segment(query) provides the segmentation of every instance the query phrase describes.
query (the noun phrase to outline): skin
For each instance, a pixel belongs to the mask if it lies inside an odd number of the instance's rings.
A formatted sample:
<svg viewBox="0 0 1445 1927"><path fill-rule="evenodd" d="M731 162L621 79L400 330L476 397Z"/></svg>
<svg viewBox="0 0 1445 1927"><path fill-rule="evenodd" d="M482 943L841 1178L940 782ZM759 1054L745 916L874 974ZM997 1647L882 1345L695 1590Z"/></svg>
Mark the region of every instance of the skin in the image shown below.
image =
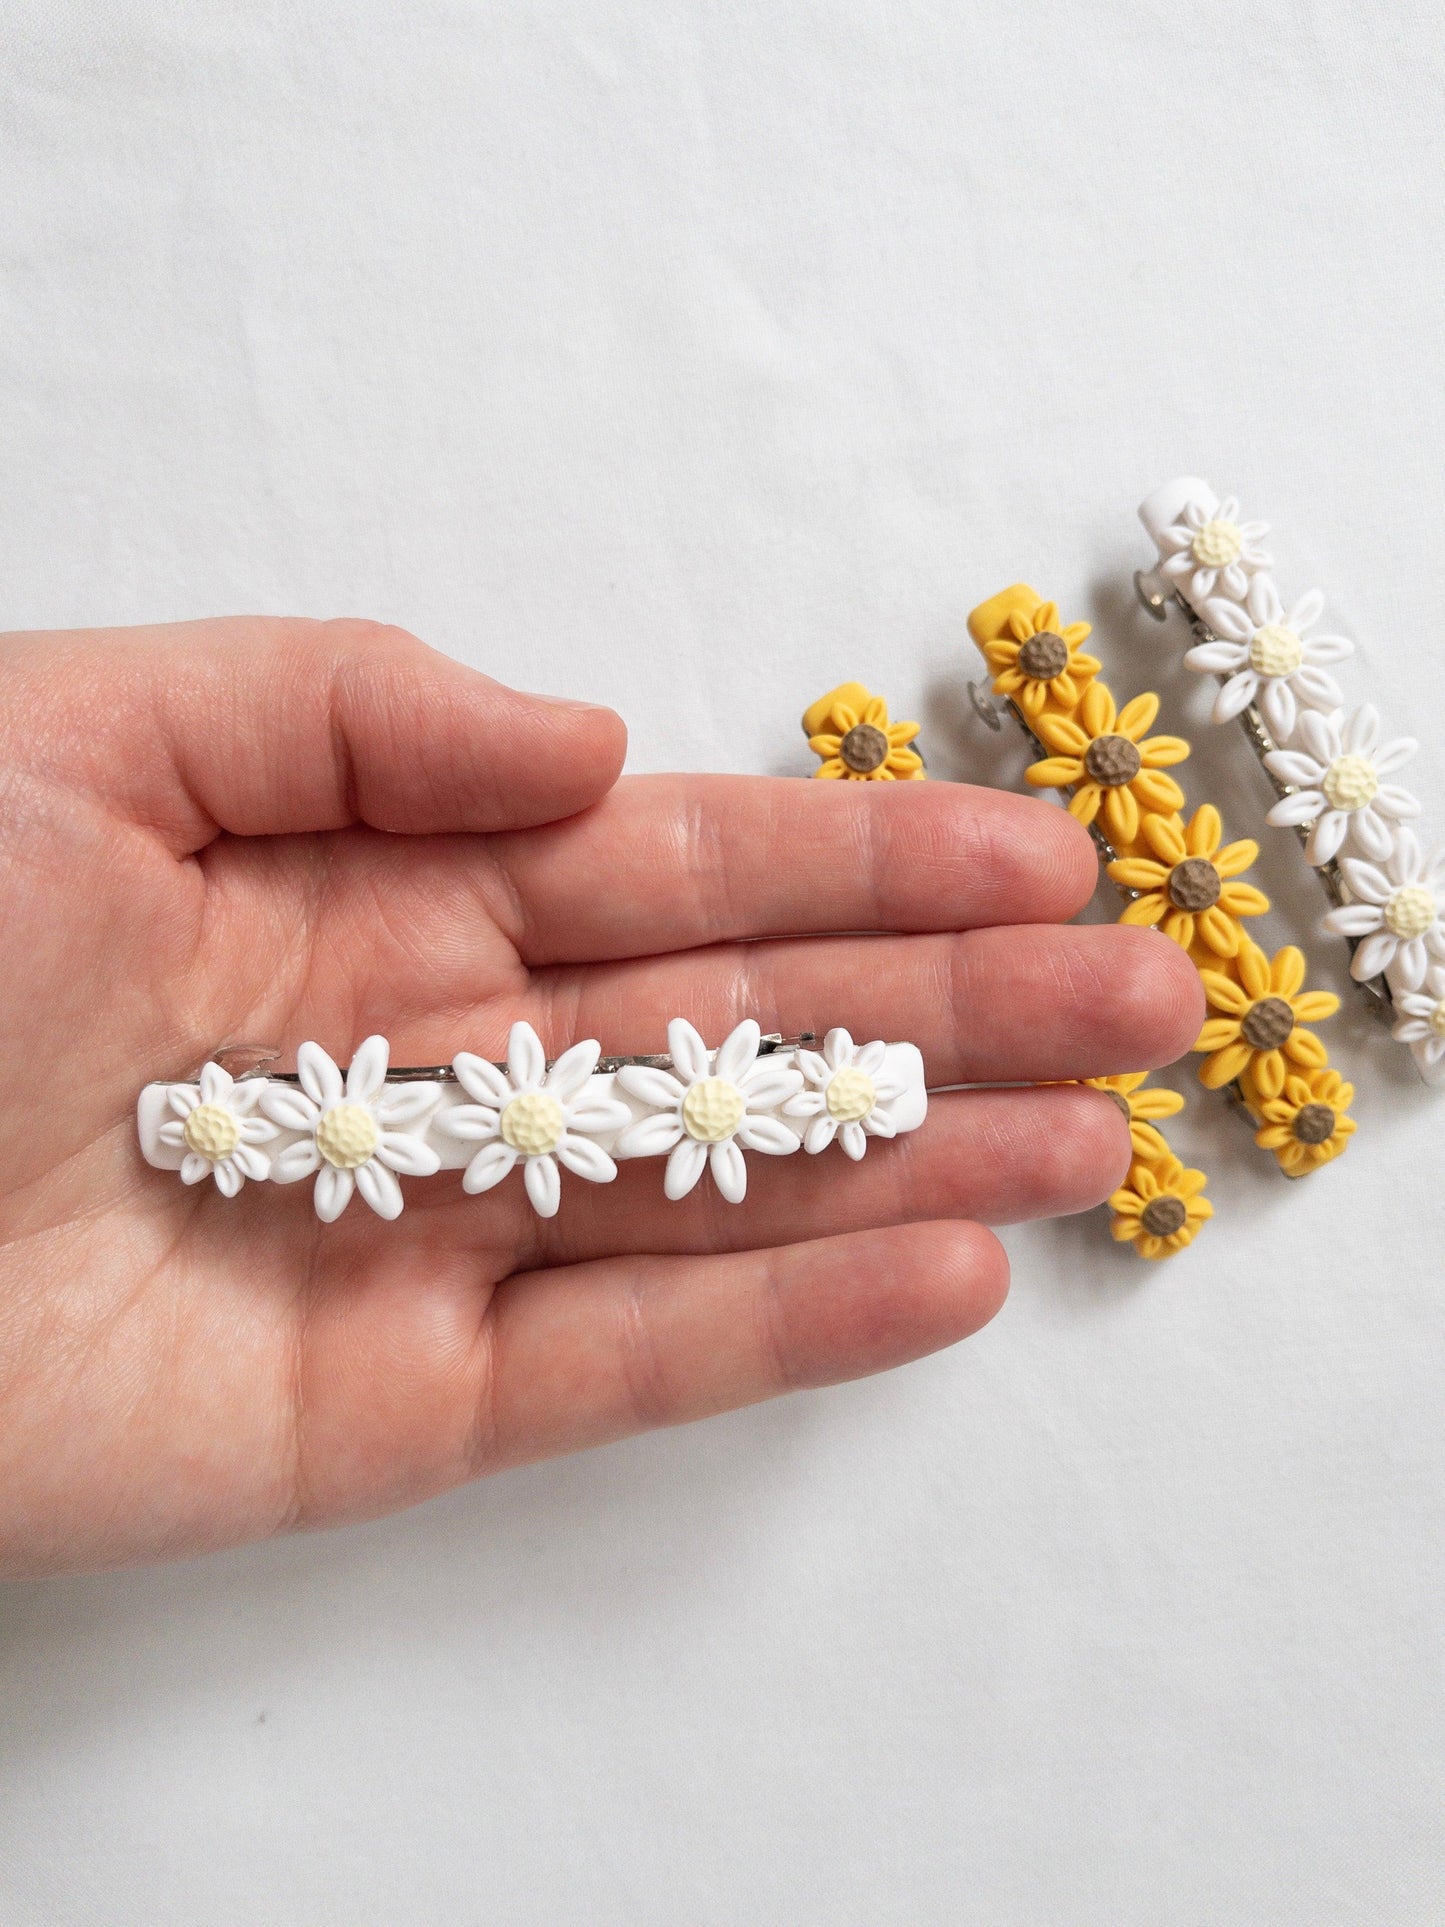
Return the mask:
<svg viewBox="0 0 1445 1927"><path fill-rule="evenodd" d="M969 1335L1006 1295L1007 1261L984 1224L1084 1209L1125 1175L1128 1134L1113 1102L1088 1089L978 1090L936 1096L925 1128L846 1165L839 1154L750 1159L747 1202L729 1207L706 1181L681 1204L663 1199L660 1162L625 1163L612 1186L565 1178L561 1215L538 1221L516 1176L483 1198L463 1194L456 1172L405 1181L405 1214L385 1225L356 1200L334 1227L315 1220L309 1186L248 1185L235 1201L146 1167L135 1144L134 1104L142 1083L186 1077L222 1042L321 1043L344 1065L359 1039L382 1030L397 1064L445 1062L459 1047L500 1058L512 1020L531 1020L551 1054L587 1035L614 1051L658 1049L667 1017L685 1014L715 1043L745 1014L783 1032L831 1026L920 1044L932 1084L1069 1079L1160 1065L1189 1047L1203 1016L1195 973L1177 948L1149 930L1059 927L1089 898L1097 872L1089 838L1063 810L1033 799L955 784L860 785L705 776L620 777L626 732L613 712L521 695L377 625L241 619L131 630L0 638L0 1138L0 1572L37 1574L189 1554L287 1530L370 1517L507 1466L896 1365Z"/></svg>

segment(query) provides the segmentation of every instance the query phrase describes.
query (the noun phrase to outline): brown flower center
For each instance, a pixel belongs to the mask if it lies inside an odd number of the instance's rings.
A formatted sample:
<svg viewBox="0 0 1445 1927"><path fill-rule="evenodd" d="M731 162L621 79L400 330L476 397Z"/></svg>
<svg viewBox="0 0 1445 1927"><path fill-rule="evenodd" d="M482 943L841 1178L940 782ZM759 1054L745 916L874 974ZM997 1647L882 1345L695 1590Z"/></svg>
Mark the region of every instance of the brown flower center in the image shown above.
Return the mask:
<svg viewBox="0 0 1445 1927"><path fill-rule="evenodd" d="M1295 1022L1294 1013L1289 1003L1281 997L1271 996L1255 1002L1246 1014L1241 1025L1241 1034L1245 1042L1255 1051L1269 1051L1279 1048L1291 1035Z"/></svg>
<svg viewBox="0 0 1445 1927"><path fill-rule="evenodd" d="M1201 912L1211 907L1218 901L1222 888L1222 880L1214 864L1202 857L1189 857L1175 865L1169 874L1168 889L1171 900L1179 909L1189 912Z"/></svg>
<svg viewBox="0 0 1445 1927"><path fill-rule="evenodd" d="M1303 1106L1296 1115L1293 1126L1293 1134L1298 1142L1308 1145L1318 1145L1328 1140L1336 1128L1336 1113L1332 1107L1322 1102L1312 1102Z"/></svg>
<svg viewBox="0 0 1445 1927"><path fill-rule="evenodd" d="M1050 631L1042 631L1028 638L1019 650L1018 663L1024 675L1034 680L1049 681L1064 672L1068 663L1068 647L1062 636Z"/></svg>
<svg viewBox="0 0 1445 1927"><path fill-rule="evenodd" d="M1141 1214L1141 1223L1145 1232L1152 1236L1162 1238L1177 1232L1186 1221L1187 1211L1183 1199L1171 1194L1165 1194L1152 1199Z"/></svg>
<svg viewBox="0 0 1445 1927"><path fill-rule="evenodd" d="M1112 734L1097 737L1090 744L1084 758L1086 770L1092 779L1104 786L1117 787L1130 783L1142 767L1140 753L1135 744L1123 736Z"/></svg>
<svg viewBox="0 0 1445 1927"><path fill-rule="evenodd" d="M840 757L848 768L858 774L868 774L881 766L888 756L890 746L887 737L882 730L871 724L858 723L843 736L840 746Z"/></svg>
<svg viewBox="0 0 1445 1927"><path fill-rule="evenodd" d="M1097 1087L1102 1089L1104 1094L1112 1100L1127 1121L1132 1123L1132 1113L1127 1096L1118 1090L1110 1087Z"/></svg>

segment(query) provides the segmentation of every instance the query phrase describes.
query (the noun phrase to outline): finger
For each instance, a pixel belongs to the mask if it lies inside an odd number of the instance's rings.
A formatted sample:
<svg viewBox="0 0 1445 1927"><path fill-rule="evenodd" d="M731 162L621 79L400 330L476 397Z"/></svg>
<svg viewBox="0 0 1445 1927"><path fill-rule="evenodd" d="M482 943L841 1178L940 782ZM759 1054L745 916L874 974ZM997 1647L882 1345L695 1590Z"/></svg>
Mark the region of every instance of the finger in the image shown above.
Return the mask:
<svg viewBox="0 0 1445 1927"><path fill-rule="evenodd" d="M921 1048L930 1085L1067 1080L1141 1070L1171 1062L1192 1046L1204 1015L1198 974L1180 948L1155 931L1119 926L1039 926L902 938L848 937L718 946L677 956L537 974L531 989L533 1020L552 1055L578 1037L599 1037L606 1051L657 1051L668 1017L683 1014L714 1044L745 1016L785 1034L843 1026L858 1040L912 1041Z"/></svg>
<svg viewBox="0 0 1445 1927"><path fill-rule="evenodd" d="M1079 1085L1045 1089L982 1090L935 1095L920 1129L891 1140L870 1139L864 1158L855 1163L835 1145L816 1155L747 1156L747 1194L742 1206L727 1204L707 1177L677 1202L663 1196L663 1160L624 1161L614 1182L594 1185L564 1173L562 1206L556 1218L539 1220L527 1202L519 1171L484 1196L456 1195L456 1173L409 1193L408 1211L426 1236L506 1255L512 1265L568 1264L642 1249L660 1255L755 1249L824 1235L947 1218L999 1224L1084 1211L1104 1201L1123 1180L1130 1162L1129 1130L1117 1105L1105 1094Z"/></svg>
<svg viewBox="0 0 1445 1927"><path fill-rule="evenodd" d="M234 619L112 632L100 640L86 634L8 637L4 653L10 716L23 718L25 735L13 752L27 768L88 787L119 813L158 831L178 855L198 850L222 830L244 835L335 829L358 821L399 832L482 831L552 822L595 803L615 782L626 746L623 724L611 711L518 693L432 650L402 631L367 622Z"/></svg>
<svg viewBox="0 0 1445 1927"><path fill-rule="evenodd" d="M686 1422L793 1390L830 1384L889 1369L965 1338L995 1315L1007 1291L1007 1261L993 1235L974 1224L927 1224L841 1236L727 1257L618 1259L518 1276L499 1291L493 1303L486 1427L477 1435L475 1470L481 1471L616 1439L641 1430Z"/></svg>
<svg viewBox="0 0 1445 1927"><path fill-rule="evenodd" d="M841 784L718 776L662 776L625 779L597 809L561 828L498 838L487 853L504 874L518 923L510 932L530 964L640 955L747 937L854 930L921 931L1068 919L1088 901L1097 880L1096 857L1086 831L1065 811L1037 799L961 784Z"/></svg>

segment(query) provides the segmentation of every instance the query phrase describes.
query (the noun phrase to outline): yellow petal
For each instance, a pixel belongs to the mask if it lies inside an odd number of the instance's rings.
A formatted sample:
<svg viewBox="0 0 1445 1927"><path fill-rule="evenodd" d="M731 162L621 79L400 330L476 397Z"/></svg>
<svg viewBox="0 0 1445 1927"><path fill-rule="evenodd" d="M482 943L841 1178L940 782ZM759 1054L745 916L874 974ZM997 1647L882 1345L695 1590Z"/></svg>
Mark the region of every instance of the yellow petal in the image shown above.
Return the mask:
<svg viewBox="0 0 1445 1927"><path fill-rule="evenodd" d="M922 759L915 751L905 748L897 748L890 752L883 767L896 776L909 774L923 767Z"/></svg>
<svg viewBox="0 0 1445 1927"><path fill-rule="evenodd" d="M1078 782L1083 774L1083 766L1078 758L1057 756L1029 766L1025 773L1025 781L1035 787L1068 787Z"/></svg>
<svg viewBox="0 0 1445 1927"><path fill-rule="evenodd" d="M1111 1222L1110 1229L1112 1237L1119 1242L1131 1241L1141 1238L1141 1225L1137 1216L1115 1216Z"/></svg>
<svg viewBox="0 0 1445 1927"><path fill-rule="evenodd" d="M841 748L841 737L831 733L822 733L808 738L810 748L817 754L825 757L837 755Z"/></svg>
<svg viewBox="0 0 1445 1927"><path fill-rule="evenodd" d="M1088 782L1076 789L1068 804L1069 813L1086 827L1093 823L1100 809L1101 791L1099 784Z"/></svg>
<svg viewBox="0 0 1445 1927"><path fill-rule="evenodd" d="M872 696L865 706L861 720L865 723L885 730L888 723L888 711L886 702L882 697Z"/></svg>
<svg viewBox="0 0 1445 1927"><path fill-rule="evenodd" d="M1040 690L1066 709L1073 709L1078 700L1078 689L1073 677L1068 671L1064 671L1047 683L1035 684Z"/></svg>
<svg viewBox="0 0 1445 1927"><path fill-rule="evenodd" d="M1292 999L1300 989L1305 979L1306 963L1304 955L1296 946L1283 946L1275 955L1271 964L1271 988L1273 993L1286 999Z"/></svg>
<svg viewBox="0 0 1445 1927"><path fill-rule="evenodd" d="M1235 1017L1243 1017L1252 1001L1236 982L1222 972L1207 968L1200 970L1201 982L1210 1005Z"/></svg>
<svg viewBox="0 0 1445 1927"><path fill-rule="evenodd" d="M1019 676L1018 681L1017 700L1027 716L1034 719L1042 712L1048 700L1050 685L1035 678Z"/></svg>
<svg viewBox="0 0 1445 1927"><path fill-rule="evenodd" d="M1156 892L1135 899L1125 906L1118 920L1122 924L1138 927L1156 927L1169 906L1163 896Z"/></svg>
<svg viewBox="0 0 1445 1927"><path fill-rule="evenodd" d="M1283 1088L1285 1077L1285 1062L1283 1054L1278 1049L1259 1053L1251 1067L1251 1076L1259 1096L1264 1100L1276 1099Z"/></svg>
<svg viewBox="0 0 1445 1927"><path fill-rule="evenodd" d="M900 748L914 740L920 732L921 726L917 721L901 721L888 724L883 731L892 747Z"/></svg>
<svg viewBox="0 0 1445 1927"><path fill-rule="evenodd" d="M1193 913L1176 909L1164 921L1162 927L1164 935L1187 951L1194 941L1195 929L1195 917Z"/></svg>
<svg viewBox="0 0 1445 1927"><path fill-rule="evenodd" d="M814 778L833 779L842 779L852 774L838 757L823 761L813 773Z"/></svg>
<svg viewBox="0 0 1445 1927"><path fill-rule="evenodd" d="M1235 967L1240 983L1252 1001L1257 1001L1267 996L1271 988L1269 963L1262 950L1249 940L1245 939L1235 959Z"/></svg>
<svg viewBox="0 0 1445 1927"><path fill-rule="evenodd" d="M1208 1089L1220 1089L1234 1081L1249 1062L1252 1053L1249 1046L1241 1041L1236 1041L1214 1051L1199 1068L1199 1080Z"/></svg>
<svg viewBox="0 0 1445 1927"><path fill-rule="evenodd" d="M1259 851L1258 843L1244 838L1221 849L1215 861L1215 866L1222 878L1236 877L1249 868L1257 858Z"/></svg>
<svg viewBox="0 0 1445 1927"><path fill-rule="evenodd" d="M1228 1017L1218 1017L1206 1020L1191 1048L1195 1051L1208 1051L1217 1052L1239 1040L1241 1028L1239 1020Z"/></svg>
<svg viewBox="0 0 1445 1927"><path fill-rule="evenodd" d="M1047 747L1055 752L1081 758L1086 753L1091 739L1084 729L1071 718L1063 716L1048 716L1040 719L1037 729L1038 736Z"/></svg>
<svg viewBox="0 0 1445 1927"><path fill-rule="evenodd" d="M1135 1154L1142 1157L1156 1157L1168 1154L1168 1144L1152 1125L1137 1118L1131 1118L1129 1127L1131 1146Z"/></svg>
<svg viewBox="0 0 1445 1927"><path fill-rule="evenodd" d="M1170 868L1184 860L1187 853L1182 823L1177 816L1151 812L1142 817L1141 832L1144 840Z"/></svg>
<svg viewBox="0 0 1445 1927"><path fill-rule="evenodd" d="M1117 725L1118 733L1137 743L1154 722L1159 711L1159 697L1151 692L1145 692L1134 698L1119 713Z"/></svg>
<svg viewBox="0 0 1445 1927"><path fill-rule="evenodd" d="M840 735L846 734L860 722L859 712L849 704L839 701L834 706L831 719Z"/></svg>
<svg viewBox="0 0 1445 1927"><path fill-rule="evenodd" d="M1218 955L1232 958L1237 952L1242 940L1242 933L1237 923L1216 905L1200 913L1198 920L1200 934L1205 944Z"/></svg>
<svg viewBox="0 0 1445 1927"><path fill-rule="evenodd" d="M1270 908L1269 899L1254 886L1238 882L1225 883L1218 900L1218 908L1227 914L1237 917L1265 914Z"/></svg>
<svg viewBox="0 0 1445 1927"><path fill-rule="evenodd" d="M1294 996L1289 1000L1297 1021L1303 1023L1315 1023L1323 1021L1334 1015L1339 1010L1340 1000L1335 994L1321 991L1313 991Z"/></svg>
<svg viewBox="0 0 1445 1927"><path fill-rule="evenodd" d="M1091 738L1114 731L1116 713L1114 700L1111 692L1104 683L1095 681L1085 690L1080 709L1080 716L1084 729Z"/></svg>
<svg viewBox="0 0 1445 1927"><path fill-rule="evenodd" d="M1322 1041L1310 1030L1296 1027L1282 1047L1285 1053L1293 1063L1312 1069L1322 1069L1328 1061L1328 1054Z"/></svg>
<svg viewBox="0 0 1445 1927"><path fill-rule="evenodd" d="M1259 1147L1268 1150L1277 1150L1291 1141L1291 1128L1289 1124L1276 1122L1267 1124L1255 1133L1255 1142Z"/></svg>
<svg viewBox="0 0 1445 1927"><path fill-rule="evenodd" d="M1197 1196L1190 1199L1186 1208L1189 1220L1195 1224L1209 1220L1214 1214L1213 1205L1207 1197Z"/></svg>
<svg viewBox="0 0 1445 1927"><path fill-rule="evenodd" d="M1110 879L1127 888L1141 891L1162 890L1167 883L1169 871L1163 866L1146 858L1122 858L1110 862L1106 867Z"/></svg>
<svg viewBox="0 0 1445 1927"><path fill-rule="evenodd" d="M1106 789L1102 805L1105 824L1111 841L1117 846L1131 843L1137 837L1139 825L1139 807L1131 789L1126 786L1116 786Z"/></svg>
<svg viewBox="0 0 1445 1927"><path fill-rule="evenodd" d="M1183 807L1184 795L1177 783L1160 772L1141 770L1140 774L1133 779L1132 787L1141 804L1157 812L1176 812Z"/></svg>
<svg viewBox="0 0 1445 1927"><path fill-rule="evenodd" d="M1131 1108L1135 1118L1156 1119L1176 1114L1184 1108L1183 1094L1164 1087L1151 1087L1141 1091L1131 1101Z"/></svg>
<svg viewBox="0 0 1445 1927"><path fill-rule="evenodd" d="M1020 645L1035 633L1033 622L1021 609L1013 609L1007 619L1009 628L1016 641Z"/></svg>
<svg viewBox="0 0 1445 1927"><path fill-rule="evenodd" d="M1197 809L1190 823L1185 839L1189 855L1212 859L1219 846L1222 836L1222 822L1218 811L1212 804L1204 804Z"/></svg>
<svg viewBox="0 0 1445 1927"><path fill-rule="evenodd" d="M1075 622L1057 631L1073 654L1091 633L1091 624L1084 622Z"/></svg>
<svg viewBox="0 0 1445 1927"><path fill-rule="evenodd" d="M1191 752L1189 742L1179 737L1163 735L1146 739L1138 745L1144 768L1155 770L1177 764L1187 759Z"/></svg>
<svg viewBox="0 0 1445 1927"><path fill-rule="evenodd" d="M995 670L1011 668L1017 663L1021 644L1017 641L1001 639L984 644L983 651L986 662Z"/></svg>

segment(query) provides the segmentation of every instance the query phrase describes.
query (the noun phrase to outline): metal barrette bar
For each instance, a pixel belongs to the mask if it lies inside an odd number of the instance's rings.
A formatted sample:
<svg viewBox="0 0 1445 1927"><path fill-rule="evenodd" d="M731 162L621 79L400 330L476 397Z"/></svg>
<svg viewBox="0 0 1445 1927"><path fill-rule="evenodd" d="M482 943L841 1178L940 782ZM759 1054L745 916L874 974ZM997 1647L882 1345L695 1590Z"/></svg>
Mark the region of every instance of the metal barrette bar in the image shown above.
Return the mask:
<svg viewBox="0 0 1445 1927"><path fill-rule="evenodd" d="M220 1045L209 1057L239 1083L258 1078L297 1086L300 1082L299 1072L279 1072L269 1068L283 1056L279 1047L243 1045ZM612 1073L629 1066L672 1070L674 1062L670 1052L647 1054L620 1054L600 1057L595 1068L597 1073ZM457 1075L452 1064L427 1067L390 1066L386 1075L389 1082L455 1082ZM789 1035L776 1032L761 1035L757 1055L766 1057L779 1051L812 1046L818 1042L817 1033L811 1030ZM488 1060L502 1073L507 1069L506 1060ZM557 1060L548 1058L545 1065L549 1071Z"/></svg>

